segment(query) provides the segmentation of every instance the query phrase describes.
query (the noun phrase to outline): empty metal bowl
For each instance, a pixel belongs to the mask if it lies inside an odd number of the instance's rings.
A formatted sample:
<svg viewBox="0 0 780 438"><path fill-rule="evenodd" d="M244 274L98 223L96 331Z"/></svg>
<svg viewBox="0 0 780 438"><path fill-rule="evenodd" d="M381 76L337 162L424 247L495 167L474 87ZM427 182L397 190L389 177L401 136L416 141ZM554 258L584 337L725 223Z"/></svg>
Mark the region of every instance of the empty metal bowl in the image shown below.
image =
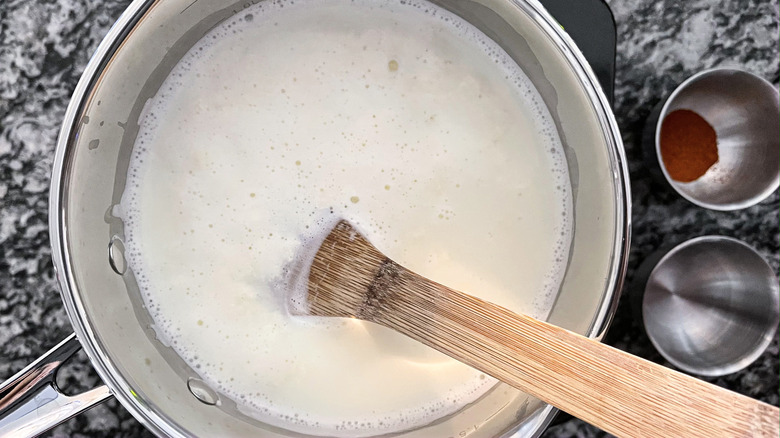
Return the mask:
<svg viewBox="0 0 780 438"><path fill-rule="evenodd" d="M646 331L655 348L673 365L685 371L704 376L718 376L735 372L747 366L760 356L773 338L780 318L778 299L778 280L770 266L752 247L738 240L721 236L706 236L689 240L675 247L659 260L651 272L646 284L642 301L642 315Z"/></svg>
<svg viewBox="0 0 780 438"><path fill-rule="evenodd" d="M643 138L647 158L653 162L652 168L659 169L672 188L689 201L703 207L716 210L734 210L751 206L763 200L778 188L780 167L780 114L777 89L769 82L748 72L729 68L720 68L701 72L689 78L677 87L665 102L657 107L648 119ZM718 161L701 177L691 182L679 182L671 178L661 158L660 135L661 127L667 115L678 109L691 110L699 115L713 127L717 136Z"/></svg>

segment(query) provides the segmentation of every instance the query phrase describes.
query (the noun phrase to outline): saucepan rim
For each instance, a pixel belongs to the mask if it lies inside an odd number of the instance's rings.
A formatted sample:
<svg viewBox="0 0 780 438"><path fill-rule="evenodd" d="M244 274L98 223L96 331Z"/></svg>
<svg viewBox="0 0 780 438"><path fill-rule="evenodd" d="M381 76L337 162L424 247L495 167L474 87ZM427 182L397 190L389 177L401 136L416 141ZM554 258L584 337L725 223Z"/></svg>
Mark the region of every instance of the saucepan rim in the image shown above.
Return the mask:
<svg viewBox="0 0 780 438"><path fill-rule="evenodd" d="M95 370L117 399L144 426L157 435L181 437L187 436L186 432L143 404L143 400L137 397L101 344L89 319L73 274L67 238L68 225L63 201L67 193L71 170L70 165L78 117L87 104L89 97L107 64L137 23L159 0L134 0L109 31L90 60L77 85L66 111L57 142L50 191L49 222L52 256L63 302L74 330ZM615 233L613 237L612 260L603 297L587 335L599 339L603 336L616 310L627 264L631 222L631 205L627 166L620 133L609 103L588 63L570 38L537 0L506 0L530 16L557 47L575 72L581 87L585 90L597 116L599 127L604 137L613 174L613 190L615 197ZM555 408L549 405L539 412L531 433L535 436L541 433L553 418ZM518 436L516 428L509 436Z"/></svg>

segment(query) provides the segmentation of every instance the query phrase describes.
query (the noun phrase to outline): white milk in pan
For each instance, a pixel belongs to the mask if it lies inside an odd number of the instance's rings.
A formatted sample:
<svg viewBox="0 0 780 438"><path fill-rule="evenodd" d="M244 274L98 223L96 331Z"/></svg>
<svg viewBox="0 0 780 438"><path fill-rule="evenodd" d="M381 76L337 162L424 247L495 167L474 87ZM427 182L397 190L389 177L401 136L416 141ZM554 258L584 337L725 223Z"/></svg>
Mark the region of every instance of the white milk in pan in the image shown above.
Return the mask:
<svg viewBox="0 0 780 438"><path fill-rule="evenodd" d="M377 435L423 425L456 411L483 395L496 381L479 372L389 330L354 320L290 317L285 304L285 271L306 244L322 238L338 218L354 222L383 253L424 276L517 311L544 318L551 308L565 268L569 243L570 188L562 149L547 110L526 76L494 42L454 15L428 3L372 0L298 0L254 5L211 31L180 61L147 108L135 146L123 203L129 260L159 334L209 384L237 402L245 412L265 422L309 434L349 436Z"/></svg>

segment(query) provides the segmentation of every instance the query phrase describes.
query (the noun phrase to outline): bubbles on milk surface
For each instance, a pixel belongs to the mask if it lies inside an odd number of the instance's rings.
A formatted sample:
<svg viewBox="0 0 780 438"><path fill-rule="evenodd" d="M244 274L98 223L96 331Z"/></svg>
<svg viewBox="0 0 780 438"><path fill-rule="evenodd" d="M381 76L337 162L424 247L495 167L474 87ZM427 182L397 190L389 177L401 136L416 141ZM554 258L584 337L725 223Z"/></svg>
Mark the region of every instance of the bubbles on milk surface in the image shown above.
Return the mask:
<svg viewBox="0 0 780 438"><path fill-rule="evenodd" d="M370 436L418 427L457 411L480 397L494 384L495 380L385 329L352 320L290 317L285 295L295 289L300 305L306 276L298 275L337 220L351 220L378 248L402 264L426 276L518 311L543 318L550 310L568 258L570 191L564 155L545 105L524 74L495 43L451 13L422 1L338 0L257 3L220 24L196 44L177 65L144 110L122 201L127 265L136 277L159 338L177 351L209 387L234 400L245 414L284 428L317 435Z"/></svg>

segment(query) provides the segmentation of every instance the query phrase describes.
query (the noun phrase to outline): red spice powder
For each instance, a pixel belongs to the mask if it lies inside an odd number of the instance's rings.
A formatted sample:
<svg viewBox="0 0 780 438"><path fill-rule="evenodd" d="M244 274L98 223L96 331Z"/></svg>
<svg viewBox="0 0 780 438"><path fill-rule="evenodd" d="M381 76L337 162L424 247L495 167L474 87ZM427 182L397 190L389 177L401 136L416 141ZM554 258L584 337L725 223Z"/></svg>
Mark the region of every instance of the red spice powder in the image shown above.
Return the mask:
<svg viewBox="0 0 780 438"><path fill-rule="evenodd" d="M718 161L717 136L711 125L698 114L690 110L681 109L669 113L663 120L660 136L660 146L663 163L669 175L673 180L681 182L689 182L694 181L702 176Z"/></svg>

